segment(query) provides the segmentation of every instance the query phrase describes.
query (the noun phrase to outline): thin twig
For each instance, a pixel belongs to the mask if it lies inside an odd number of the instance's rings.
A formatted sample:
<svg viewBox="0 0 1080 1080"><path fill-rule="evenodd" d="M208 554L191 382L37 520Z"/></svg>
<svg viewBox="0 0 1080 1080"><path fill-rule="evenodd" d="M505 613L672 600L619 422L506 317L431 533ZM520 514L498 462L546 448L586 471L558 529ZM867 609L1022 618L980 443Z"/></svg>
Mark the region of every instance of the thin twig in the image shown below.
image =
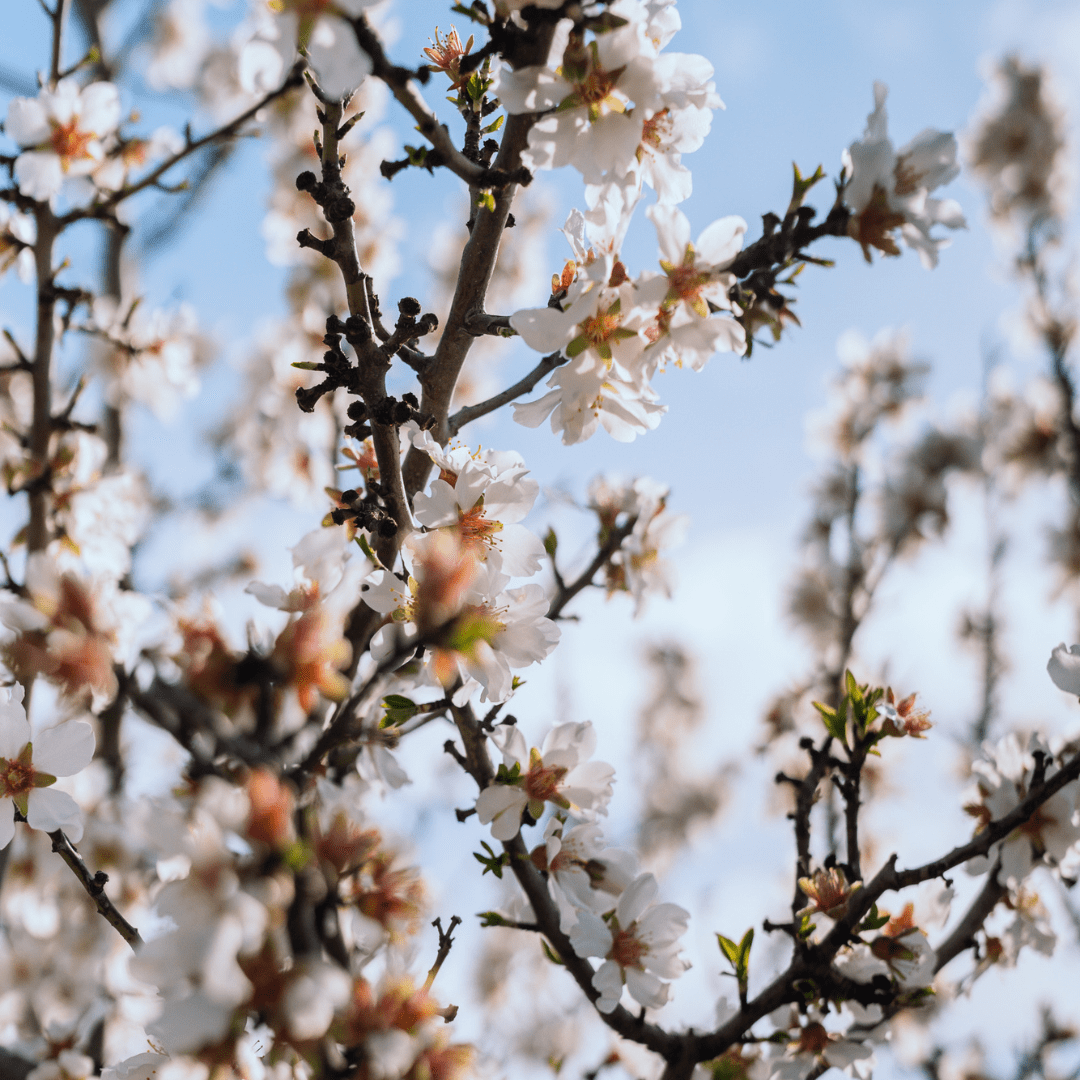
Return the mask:
<svg viewBox="0 0 1080 1080"><path fill-rule="evenodd" d="M569 360L560 352L555 352L544 357L529 373L505 390L479 403L459 409L448 421L450 436L456 435L460 429L472 421L489 413L532 391L545 376Z"/></svg>
<svg viewBox="0 0 1080 1080"><path fill-rule="evenodd" d="M57 830L48 834L52 842L52 850L59 854L75 874L94 903L98 911L121 935L133 950L144 944L138 931L116 909L103 889L109 877L102 871L92 874L79 853L62 830Z"/></svg>
<svg viewBox="0 0 1080 1080"><path fill-rule="evenodd" d="M583 572L573 581L558 588L549 606L547 617L553 620L558 619L566 605L579 593L592 584L596 574L605 566L619 549L624 541L633 531L638 519L634 515L622 525L612 529L605 542L601 545L593 559Z"/></svg>
<svg viewBox="0 0 1080 1080"><path fill-rule="evenodd" d="M442 966L450 952L453 944L453 933L457 926L461 924L462 920L458 915L452 915L446 931L442 929L441 917L436 917L431 925L437 929L439 942L436 958L432 966L428 971L423 988L425 992L430 990Z"/></svg>

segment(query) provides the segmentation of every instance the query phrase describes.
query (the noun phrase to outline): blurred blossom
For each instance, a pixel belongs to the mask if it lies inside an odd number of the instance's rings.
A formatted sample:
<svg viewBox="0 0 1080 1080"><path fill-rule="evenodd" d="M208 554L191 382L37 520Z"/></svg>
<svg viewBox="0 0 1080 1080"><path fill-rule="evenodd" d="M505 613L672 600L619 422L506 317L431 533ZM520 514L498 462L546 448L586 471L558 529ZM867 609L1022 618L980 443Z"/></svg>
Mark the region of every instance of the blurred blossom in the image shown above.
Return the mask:
<svg viewBox="0 0 1080 1080"><path fill-rule="evenodd" d="M1038 66L1028 66L1012 55L996 66L991 75L992 97L967 138L966 152L972 167L988 188L992 218L1001 223L1013 217L1022 230L1034 221L1063 215L1066 192L1065 115L1050 88L1046 71Z"/></svg>
<svg viewBox="0 0 1080 1080"><path fill-rule="evenodd" d="M907 246L916 249L925 268L935 267L939 251L952 241L931 234L937 224L952 229L967 227L962 211L956 200L934 198L928 193L958 176L957 143L952 134L926 129L897 152L888 136L885 103L888 88L880 82L874 85L875 109L868 117L865 134L843 153L844 176L843 199L852 214L847 233L861 244L866 261L871 260L870 247L876 248L886 255L899 256L897 233Z"/></svg>

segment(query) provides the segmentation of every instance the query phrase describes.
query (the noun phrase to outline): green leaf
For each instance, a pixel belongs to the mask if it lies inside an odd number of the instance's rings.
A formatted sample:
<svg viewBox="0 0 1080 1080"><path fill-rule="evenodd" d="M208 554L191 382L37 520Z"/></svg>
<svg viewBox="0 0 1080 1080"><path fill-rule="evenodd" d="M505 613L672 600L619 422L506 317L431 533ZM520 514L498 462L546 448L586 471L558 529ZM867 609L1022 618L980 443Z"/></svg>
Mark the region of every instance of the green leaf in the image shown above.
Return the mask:
<svg viewBox="0 0 1080 1080"><path fill-rule="evenodd" d="M481 134L489 134L498 131L501 127L505 120L505 114L500 114L497 118L488 125L481 129Z"/></svg>
<svg viewBox="0 0 1080 1080"><path fill-rule="evenodd" d="M890 916L879 914L876 903L874 903L863 922L856 929L856 933L861 933L875 931L889 922Z"/></svg>
<svg viewBox="0 0 1080 1080"><path fill-rule="evenodd" d="M477 205L492 212L495 210L495 199L493 193L489 188L481 191L477 199Z"/></svg>
<svg viewBox="0 0 1080 1080"><path fill-rule="evenodd" d="M498 913L494 911L486 911L477 914L481 920L481 927L484 928L494 926L504 926L508 925L506 919Z"/></svg>
<svg viewBox="0 0 1080 1080"><path fill-rule="evenodd" d="M554 530L550 526L548 531L544 538L543 542L545 550L549 557L554 557L558 544L557 536Z"/></svg>
<svg viewBox="0 0 1080 1080"><path fill-rule="evenodd" d="M419 711L420 707L410 699L400 695L393 694L385 696L381 705L387 710L380 723L380 727L383 728L401 725L414 717Z"/></svg>
<svg viewBox="0 0 1080 1080"><path fill-rule="evenodd" d="M738 946L737 969L737 977L740 984L745 985L748 978L748 967L750 952L754 936L754 930L752 926L744 935Z"/></svg>
<svg viewBox="0 0 1080 1080"><path fill-rule="evenodd" d="M851 671L848 668L845 672L845 678L846 692L853 701L862 701L862 692Z"/></svg>
<svg viewBox="0 0 1080 1080"><path fill-rule="evenodd" d="M846 746L846 719L835 710L819 702L814 701L813 705L821 715L827 732Z"/></svg>
<svg viewBox="0 0 1080 1080"><path fill-rule="evenodd" d="M720 948L722 952L733 968L737 969L739 950L739 946L732 940L718 933L716 935Z"/></svg>
<svg viewBox="0 0 1080 1080"><path fill-rule="evenodd" d="M474 5L467 7L461 3L456 3L451 8L451 12L459 14L481 25L487 26L491 21L481 6Z"/></svg>
<svg viewBox="0 0 1080 1080"><path fill-rule="evenodd" d="M291 363L291 367L303 370L318 371L324 370L323 365L318 363L302 361Z"/></svg>
<svg viewBox="0 0 1080 1080"><path fill-rule="evenodd" d="M356 542L366 556L377 566L382 566L380 561L371 548L366 535L362 532L358 532L355 537Z"/></svg>

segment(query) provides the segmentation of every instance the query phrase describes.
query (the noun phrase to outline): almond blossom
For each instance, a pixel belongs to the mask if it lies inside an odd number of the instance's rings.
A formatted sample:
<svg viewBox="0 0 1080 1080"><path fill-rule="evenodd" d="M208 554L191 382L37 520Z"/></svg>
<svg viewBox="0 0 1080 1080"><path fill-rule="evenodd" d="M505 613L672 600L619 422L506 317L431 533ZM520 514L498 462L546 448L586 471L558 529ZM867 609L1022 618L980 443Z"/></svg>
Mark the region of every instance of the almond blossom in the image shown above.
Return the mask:
<svg viewBox="0 0 1080 1080"><path fill-rule="evenodd" d="M295 692L297 703L305 716L314 709L320 695L334 701L341 701L348 693L350 682L340 669L348 663L353 650L343 636L344 622L353 603L360 579L371 569L367 559L349 558L342 533L333 529L319 529L308 534L292 549L294 568L300 583L287 594L282 587L253 582L245 590L265 605L296 614L278 634L269 658L282 684Z"/></svg>
<svg viewBox="0 0 1080 1080"><path fill-rule="evenodd" d="M909 246L917 250L924 267L931 268L937 264L938 251L949 244L949 240L931 235L931 229L938 224L951 229L967 227L963 214L957 202L934 198L928 193L953 179L959 172L956 138L951 134L927 129L897 152L887 134L886 86L879 82L874 85L875 108L868 118L865 134L843 154L845 180L842 195L852 214L847 233L860 243L868 262L872 246L889 255L900 255L894 232Z"/></svg>
<svg viewBox="0 0 1080 1080"><path fill-rule="evenodd" d="M888 924L883 933L868 944L854 946L851 952L838 958L837 967L845 976L860 982L870 982L879 975L894 979L905 992L930 987L935 973L936 955L924 932L915 926L892 929Z"/></svg>
<svg viewBox="0 0 1080 1080"><path fill-rule="evenodd" d="M104 159L105 151L102 140L113 133L120 122L121 110L118 89L109 82L96 82L82 89L73 79L61 79L54 89L43 89L37 98L14 98L9 104L4 127L7 136L24 149L15 162L15 174L21 193L39 201L50 201L59 193L65 176L84 176L95 171Z"/></svg>
<svg viewBox="0 0 1080 1080"><path fill-rule="evenodd" d="M0 607L0 619L17 635L5 648L8 666L23 677L42 675L61 686L66 695L76 697L89 690L104 697L113 697L117 687L113 666L115 635L111 621L102 611L97 589L74 573L61 573L54 559L44 552L36 552L28 557L25 577L26 597L9 602Z"/></svg>
<svg viewBox="0 0 1080 1080"><path fill-rule="evenodd" d="M618 897L635 876L636 859L631 852L603 847L600 826L588 822L566 829L566 823L557 816L551 819L545 829L545 842L531 850L530 859L539 870L548 874L550 884L562 911L564 924L571 911L570 924L576 919L576 909L584 909L600 913L610 910Z"/></svg>
<svg viewBox="0 0 1080 1080"><path fill-rule="evenodd" d="M746 341L744 328L732 318L709 317L719 309L733 310L726 293L737 281L734 276L724 271L741 249L747 226L742 217L730 216L715 221L702 232L695 243L691 242L689 221L677 207L657 202L646 211L656 228L661 254L660 264L666 276L667 289L657 313L654 326L647 331L652 343L649 349L649 366L668 360L680 365L685 361L695 370L700 370L716 351L745 352Z"/></svg>
<svg viewBox="0 0 1080 1080"><path fill-rule="evenodd" d="M516 726L503 724L496 727L491 738L503 755L503 765L496 780L479 794L476 806L478 818L482 824L492 824L492 834L497 840L510 841L519 831L523 812L527 809L534 819L540 819L547 801L579 817L590 819L597 814L605 814L612 792L613 768L605 763L588 761L596 747L596 735L591 722L559 724L549 732L541 748L528 749L523 735Z"/></svg>
<svg viewBox="0 0 1080 1080"><path fill-rule="evenodd" d="M1019 826L1003 840L993 845L987 855L971 859L966 866L971 873L984 873L999 859L998 880L1016 887L1035 865L1044 861L1056 866L1080 840L1080 817L1076 806L1080 781L1073 781L1056 792L1034 811L1029 820ZM1034 777L1036 752L1041 754L1046 765L1044 778L1051 779L1059 768L1046 744L1034 735L1025 750L1014 732L994 744L986 743L983 747L985 757L973 763L972 770L977 776L975 796L964 808L977 822L976 833L1014 809L1028 794Z"/></svg>
<svg viewBox="0 0 1080 1080"><path fill-rule="evenodd" d="M1075 644L1067 648L1063 642L1053 650L1047 665L1047 670L1054 684L1060 689L1076 697L1080 697L1080 644Z"/></svg>
<svg viewBox="0 0 1080 1080"><path fill-rule="evenodd" d="M35 269L32 246L36 238L36 223L32 216L17 210L4 203L0 203L0 277L10 268L14 266L19 279L25 283L33 280Z"/></svg>
<svg viewBox="0 0 1080 1080"><path fill-rule="evenodd" d="M418 643L425 647L425 672L438 684L449 688L462 681L462 700L478 683L484 687L483 700L504 701L515 688L511 669L527 666L548 656L559 640L559 629L546 615L550 601L540 584L505 590L509 578L494 566L494 560L481 563L451 530L441 529L429 534L411 536L406 546L415 572L404 583L388 570L378 570L367 579L363 594L365 603L374 610L391 616L391 624L379 630L372 641L372 656L384 661L397 651L407 656Z"/></svg>
<svg viewBox="0 0 1080 1080"><path fill-rule="evenodd" d="M539 571L545 550L539 537L518 523L530 512L539 490L538 482L527 478L523 460L515 453L491 453L473 455L430 453L440 468L440 476L432 482L428 493L418 492L414 499L414 511L417 522L431 529L448 528L453 530L464 548L482 561L493 559L495 567L511 577L527 576ZM413 443L423 449L434 440L424 431Z"/></svg>
<svg viewBox="0 0 1080 1080"><path fill-rule="evenodd" d="M583 957L595 956L603 959L591 982L601 995L595 1003L598 1010L605 1013L613 1011L620 1001L624 984L636 1001L644 1007L659 1008L667 1002L670 992L670 980L683 974L691 965L680 957L678 940L688 928L689 913L673 903L653 903L659 890L655 877L647 872L636 879L621 892L613 915L607 920L589 911L580 911L577 924L570 930L570 939L576 953Z"/></svg>
<svg viewBox="0 0 1080 1080"><path fill-rule="evenodd" d="M874 1063L873 1052L869 1046L838 1033L828 1031L821 1021L820 1011L814 1009L808 1010L805 1024L794 1007L782 1007L774 1017L779 1027L788 1029L792 1037L769 1061L769 1077L778 1080L805 1080L811 1073L832 1066L859 1077L869 1077Z"/></svg>
<svg viewBox="0 0 1080 1080"><path fill-rule="evenodd" d="M550 415L552 431L562 432L564 444L586 440L601 424L617 441L631 441L640 433L655 427L666 408L658 403L656 393L645 383L639 362L647 342L644 332L650 306L659 304L663 286L653 282L640 294L629 281L616 286L593 287L590 281L581 281L570 290L565 310L551 307L521 311L511 317L511 324L530 347L544 353L560 351L570 360L555 371L546 385L555 388L534 402L514 405L514 420L535 428Z"/></svg>
<svg viewBox="0 0 1080 1080"><path fill-rule="evenodd" d="M93 757L95 741L92 726L81 721L70 720L40 732L33 739L23 703L22 686L16 686L6 692L6 699L0 703L0 849L5 848L14 837L16 809L31 828L49 832L64 828L72 841L81 840L83 829L81 810L71 796L52 787L58 777L74 775L86 767Z"/></svg>
<svg viewBox="0 0 1080 1080"><path fill-rule="evenodd" d="M96 303L93 310L95 331L112 346L103 362L111 384L106 391L115 405L125 395L147 406L161 419L172 419L183 399L193 397L199 389L197 369L206 352L205 343L200 334L194 309L186 303L173 311L147 309L137 302L127 307L103 300Z"/></svg>

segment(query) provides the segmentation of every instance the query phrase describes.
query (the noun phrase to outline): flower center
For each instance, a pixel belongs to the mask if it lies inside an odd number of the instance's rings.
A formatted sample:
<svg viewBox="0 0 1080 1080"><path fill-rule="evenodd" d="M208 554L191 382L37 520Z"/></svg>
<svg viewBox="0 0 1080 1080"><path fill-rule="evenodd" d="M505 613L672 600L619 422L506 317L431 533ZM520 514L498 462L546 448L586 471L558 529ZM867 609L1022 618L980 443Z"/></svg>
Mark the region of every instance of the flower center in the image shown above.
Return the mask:
<svg viewBox="0 0 1080 1080"><path fill-rule="evenodd" d="M665 137L670 132L670 111L666 108L661 110L644 122L642 131L641 144L649 147L658 151Z"/></svg>
<svg viewBox="0 0 1080 1080"><path fill-rule="evenodd" d="M623 968L632 967L640 967L641 958L647 951L643 944L635 937L633 926L625 930L618 930L613 936L613 944L607 958L612 959Z"/></svg>
<svg viewBox="0 0 1080 1080"><path fill-rule="evenodd" d="M900 255L900 250L890 233L904 223L904 215L889 208L887 194L880 185L875 185L871 197L863 211L849 223L848 231L863 247L865 256L869 258L868 246L874 246L887 255L896 256Z"/></svg>
<svg viewBox="0 0 1080 1080"><path fill-rule="evenodd" d="M496 520L489 519L484 516L484 509L482 502L465 512L459 511L459 520L458 529L463 546L468 547L494 546L496 542L496 534L503 529L503 524Z"/></svg>
<svg viewBox="0 0 1080 1080"><path fill-rule="evenodd" d="M92 133L79 130L77 117L64 124L54 124L50 141L51 146L57 155L66 161L72 159L88 157L87 148L94 137Z"/></svg>
<svg viewBox="0 0 1080 1080"><path fill-rule="evenodd" d="M799 1043L799 1053L820 1054L828 1044L828 1034L825 1028L819 1023L812 1023L803 1028Z"/></svg>
<svg viewBox="0 0 1080 1080"><path fill-rule="evenodd" d="M569 770L565 767L559 766L543 766L542 759L538 759L532 763L523 783L523 789L532 800L545 801L554 800L558 793L559 786Z"/></svg>
<svg viewBox="0 0 1080 1080"><path fill-rule="evenodd" d="M28 792L34 788L35 772L30 761L24 762L19 759L8 760L0 759L0 790L4 796L15 798Z"/></svg>
<svg viewBox="0 0 1080 1080"><path fill-rule="evenodd" d="M1057 824L1056 819L1047 813L1045 806L1039 806L1026 822L1018 827L1017 831L1025 835L1034 843L1039 844L1043 843L1042 829Z"/></svg>

